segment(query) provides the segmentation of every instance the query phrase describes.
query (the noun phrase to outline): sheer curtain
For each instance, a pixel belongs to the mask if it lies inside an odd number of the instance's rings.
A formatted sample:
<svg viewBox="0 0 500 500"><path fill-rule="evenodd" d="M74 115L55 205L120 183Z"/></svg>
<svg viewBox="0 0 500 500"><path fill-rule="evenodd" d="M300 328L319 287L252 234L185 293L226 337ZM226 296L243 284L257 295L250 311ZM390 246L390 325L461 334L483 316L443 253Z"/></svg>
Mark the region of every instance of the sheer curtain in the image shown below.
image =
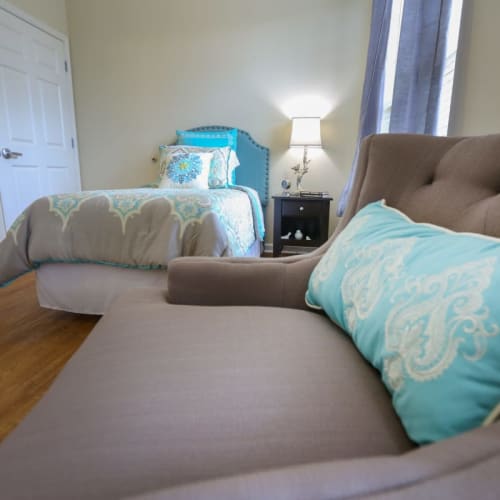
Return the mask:
<svg viewBox="0 0 500 500"><path fill-rule="evenodd" d="M440 93L446 57L446 46L452 0L404 0L398 51L395 71L394 90L390 112L389 132L436 134L437 129ZM365 78L361 108L359 134L352 167L349 179L342 193L337 212L340 217L343 213L351 191L361 141L366 136L380 131L383 109L384 70L391 16L392 0L373 0L371 29Z"/></svg>

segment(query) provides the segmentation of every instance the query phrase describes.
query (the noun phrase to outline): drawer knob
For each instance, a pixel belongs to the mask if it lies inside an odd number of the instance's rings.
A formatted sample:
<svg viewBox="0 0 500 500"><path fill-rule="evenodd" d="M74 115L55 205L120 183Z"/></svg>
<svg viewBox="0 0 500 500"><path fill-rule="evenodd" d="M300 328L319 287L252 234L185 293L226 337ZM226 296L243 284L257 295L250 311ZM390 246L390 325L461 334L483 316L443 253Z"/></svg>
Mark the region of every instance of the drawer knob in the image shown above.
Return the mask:
<svg viewBox="0 0 500 500"><path fill-rule="evenodd" d="M304 206L300 206L299 209L299 211L303 211L304 210Z"/></svg>

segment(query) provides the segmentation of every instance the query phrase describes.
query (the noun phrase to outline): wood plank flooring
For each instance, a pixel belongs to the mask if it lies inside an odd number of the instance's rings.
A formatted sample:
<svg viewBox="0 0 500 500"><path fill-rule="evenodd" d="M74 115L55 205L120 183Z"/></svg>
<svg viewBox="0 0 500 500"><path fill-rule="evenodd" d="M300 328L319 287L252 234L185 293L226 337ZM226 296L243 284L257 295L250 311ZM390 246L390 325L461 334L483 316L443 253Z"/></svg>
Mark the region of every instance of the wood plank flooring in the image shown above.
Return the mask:
<svg viewBox="0 0 500 500"><path fill-rule="evenodd" d="M62 368L88 335L99 318L98 316L79 315L40 308L37 302L35 284L35 273L33 272L20 278L6 288L0 289L0 441L17 425L46 391Z"/></svg>

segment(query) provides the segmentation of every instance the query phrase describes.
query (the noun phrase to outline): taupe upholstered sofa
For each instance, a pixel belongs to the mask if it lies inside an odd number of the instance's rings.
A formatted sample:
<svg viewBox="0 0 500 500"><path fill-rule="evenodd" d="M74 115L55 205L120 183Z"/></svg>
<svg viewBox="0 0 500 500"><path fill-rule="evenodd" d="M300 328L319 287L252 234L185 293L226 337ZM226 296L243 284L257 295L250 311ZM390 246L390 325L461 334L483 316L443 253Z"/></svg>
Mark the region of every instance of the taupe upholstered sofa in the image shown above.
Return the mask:
<svg viewBox="0 0 500 500"><path fill-rule="evenodd" d="M308 256L284 259L241 260L184 258L173 262L169 269L168 293L156 290L142 290L124 294L96 327L38 405L0 447L0 497L8 499L143 498L193 499L271 499L398 498L498 498L500 490L500 423L417 449L405 434L377 372L361 357L348 337L324 315L306 309L304 298L308 277L327 246ZM369 137L363 144L353 195L336 235L365 204L382 198L417 221L428 221L459 231L482 232L500 237L500 136L469 138L439 138L405 135L385 135Z"/></svg>

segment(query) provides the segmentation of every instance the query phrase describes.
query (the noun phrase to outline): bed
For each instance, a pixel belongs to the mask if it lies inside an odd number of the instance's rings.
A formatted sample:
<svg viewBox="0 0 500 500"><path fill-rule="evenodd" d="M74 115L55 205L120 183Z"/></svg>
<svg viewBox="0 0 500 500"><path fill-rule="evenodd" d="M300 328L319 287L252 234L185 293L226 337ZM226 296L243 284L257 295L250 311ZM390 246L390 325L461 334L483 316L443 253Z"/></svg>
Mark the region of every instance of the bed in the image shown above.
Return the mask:
<svg viewBox="0 0 500 500"><path fill-rule="evenodd" d="M38 301L42 307L87 314L103 314L119 293L127 289L146 286L165 287L168 262L173 258L186 255L201 256L237 256L258 257L262 253L264 233L262 208L268 203L269 149L254 141L247 132L237 129L237 144L235 149L239 163L228 188L201 190L192 189L178 190L158 187L154 185L136 189L93 191L56 195L39 199L21 214L8 231L6 238L0 244L0 286L4 286L26 272L36 269ZM213 133L235 129L219 126L190 128L190 132Z"/></svg>

